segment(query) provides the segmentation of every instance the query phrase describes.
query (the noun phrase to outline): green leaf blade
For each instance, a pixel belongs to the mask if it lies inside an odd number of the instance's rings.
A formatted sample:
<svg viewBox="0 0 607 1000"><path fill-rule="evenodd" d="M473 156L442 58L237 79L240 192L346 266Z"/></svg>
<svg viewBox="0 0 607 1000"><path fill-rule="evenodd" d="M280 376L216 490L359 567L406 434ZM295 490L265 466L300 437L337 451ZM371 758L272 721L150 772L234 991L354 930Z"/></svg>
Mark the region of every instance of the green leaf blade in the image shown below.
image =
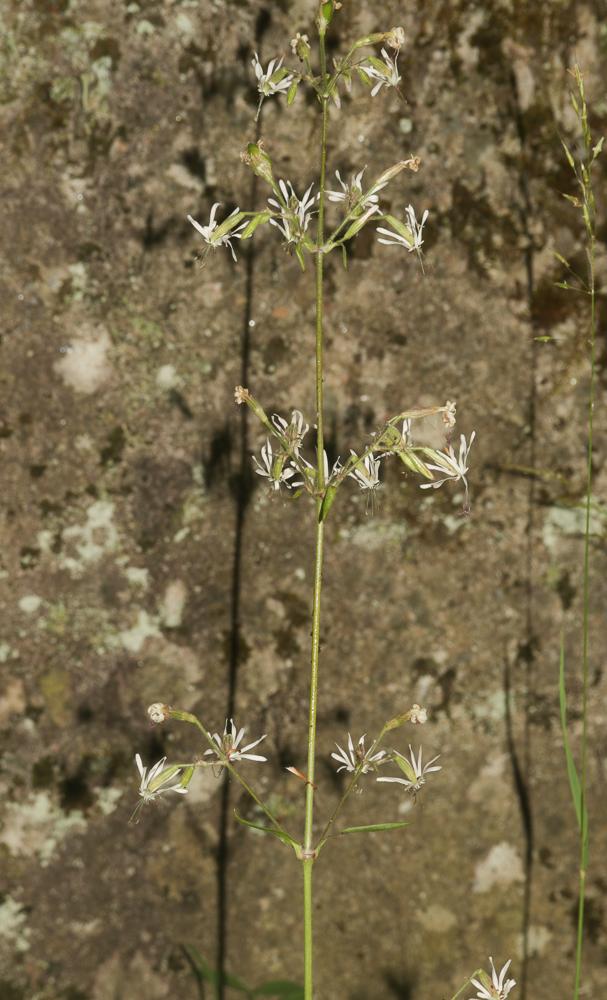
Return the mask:
<svg viewBox="0 0 607 1000"><path fill-rule="evenodd" d="M409 825L408 822L401 822L394 822L374 824L344 828L340 831L340 835L349 834L371 832L378 832L403 828Z"/></svg>

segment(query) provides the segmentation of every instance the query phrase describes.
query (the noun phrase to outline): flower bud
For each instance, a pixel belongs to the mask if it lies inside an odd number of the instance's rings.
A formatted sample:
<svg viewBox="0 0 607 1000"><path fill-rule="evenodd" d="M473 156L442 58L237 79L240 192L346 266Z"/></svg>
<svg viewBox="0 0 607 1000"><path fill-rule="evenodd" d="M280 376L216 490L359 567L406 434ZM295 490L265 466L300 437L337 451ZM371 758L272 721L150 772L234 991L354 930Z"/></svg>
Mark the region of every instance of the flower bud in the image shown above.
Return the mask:
<svg viewBox="0 0 607 1000"><path fill-rule="evenodd" d="M241 160L246 164L251 167L256 175L261 177L273 186L274 182L271 159L265 151L263 147L263 141L260 140L256 143L248 143L246 151L241 152Z"/></svg>
<svg viewBox="0 0 607 1000"><path fill-rule="evenodd" d="M405 43L405 33L403 27L395 27L388 32L385 39L388 46L398 50Z"/></svg>
<svg viewBox="0 0 607 1000"><path fill-rule="evenodd" d="M154 703L147 708L147 713L151 721L155 724L161 724L169 718L170 710L168 706L162 703Z"/></svg>

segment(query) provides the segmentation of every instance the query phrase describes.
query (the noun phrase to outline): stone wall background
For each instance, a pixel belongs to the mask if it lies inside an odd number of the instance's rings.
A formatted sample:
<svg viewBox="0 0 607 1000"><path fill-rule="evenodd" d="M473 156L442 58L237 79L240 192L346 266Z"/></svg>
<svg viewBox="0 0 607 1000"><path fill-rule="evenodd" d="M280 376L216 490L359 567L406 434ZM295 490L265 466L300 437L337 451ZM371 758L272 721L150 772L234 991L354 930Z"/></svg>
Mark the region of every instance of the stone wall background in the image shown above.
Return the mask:
<svg viewBox="0 0 607 1000"><path fill-rule="evenodd" d="M148 727L145 706L158 699L198 712L214 730L223 726L231 683L237 720L266 739L271 763L251 773L295 828L302 815L301 788L283 766L304 766L312 524L308 503L269 498L253 474L241 475L240 414L231 402L248 334L248 383L269 410L313 412L313 276L284 254L275 232L263 232L237 265L218 252L201 272L188 213L203 219L213 202L250 207L251 179L238 154L255 131L250 53L257 47L264 61L288 50L288 38L311 27L315 3L253 0L129 3L28 0L3 7L1 71L4 213L2 410L3 526L2 746L2 996L19 1000L151 1000L198 995L180 946L192 942L212 961L217 948L220 785L206 773L183 802L148 810L139 826L126 826L137 797L135 750L147 761L192 754L193 734L184 726ZM319 748L319 811L328 812L340 789L328 753L347 733L373 732L397 709L422 700L432 711L422 737L427 754L441 753L443 769L419 800L406 833L348 841L323 856L317 870L318 995L333 1000L447 997L489 953L527 979L517 996L543 1000L570 995L577 891L576 838L560 740L557 685L559 629L566 630L573 721L579 732L582 513L586 400L585 301L553 287L562 274L553 250L584 262L577 219L560 193L573 190L557 136L574 134L566 70L576 56L585 71L597 138L605 129L605 6L600 2L387 3L345 3L332 37L336 48L369 31L404 24L403 98L390 91L372 100L359 88L332 121L330 170L376 172L411 152L423 158L422 171L390 187L391 210L430 208L424 273L396 249L359 238L347 275L333 257L328 266L326 388L333 453L359 447L382 418L406 405L457 399L459 431L478 433L471 457L472 519L460 518L462 495L446 487L429 495L391 466L374 516L348 487L328 521ZM300 976L299 872L290 853L230 823L224 894L228 969L250 982ZM601 642L605 603L605 439L599 398L594 489L590 753L593 859L588 889L587 991L597 998L607 990L605 895L605 676ZM277 99L263 106L262 133L279 167L301 192L315 175L316 108L300 96L291 112ZM353 823L404 815L396 789L371 783L346 814ZM232 635L235 537L240 532L240 648ZM249 423L247 449L258 450L264 437ZM530 955L523 970L521 934L526 925Z"/></svg>

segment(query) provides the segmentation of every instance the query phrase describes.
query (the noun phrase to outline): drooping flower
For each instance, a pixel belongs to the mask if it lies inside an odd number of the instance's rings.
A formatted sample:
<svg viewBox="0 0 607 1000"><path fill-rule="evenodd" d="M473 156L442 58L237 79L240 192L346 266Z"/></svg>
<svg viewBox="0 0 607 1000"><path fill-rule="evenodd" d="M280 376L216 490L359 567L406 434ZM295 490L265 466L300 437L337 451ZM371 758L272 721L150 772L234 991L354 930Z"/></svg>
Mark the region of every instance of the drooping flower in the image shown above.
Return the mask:
<svg viewBox="0 0 607 1000"><path fill-rule="evenodd" d="M411 745L409 745L409 759L395 751L393 757L395 762L406 776L405 778L395 777L379 777L378 781L403 784L406 790L416 794L426 782L425 774L441 770L441 766L435 765L435 761L439 759L439 754L424 765L422 761L422 747L419 748L419 753L417 759Z"/></svg>
<svg viewBox="0 0 607 1000"><path fill-rule="evenodd" d="M377 762L386 757L386 752L382 750L372 754L365 747L365 741L366 733L361 736L355 749L350 733L348 733L348 748L346 752L340 745L336 743L338 753L332 752L330 756L341 764L337 769L337 773L345 769L348 772L354 772L360 765L360 773L364 774L371 770L375 770Z"/></svg>
<svg viewBox="0 0 607 1000"><path fill-rule="evenodd" d="M209 222L207 226L203 226L199 223L190 215L187 216L188 221L193 225L203 238L210 248L215 249L220 246L228 246L235 262L237 259L231 240L241 238L241 230L245 228L248 223L244 222L233 229L229 227L225 228L230 219L237 215L240 211L238 207L233 211L221 225L216 222L215 218L217 210L221 203L215 203L212 207Z"/></svg>
<svg viewBox="0 0 607 1000"><path fill-rule="evenodd" d="M237 731L234 720L226 720L223 736L213 733L213 739L217 745L219 751L225 755L231 763L243 759L262 762L268 761L265 756L249 753L253 749L267 737L266 733L256 740L238 749L246 730L242 728ZM204 756L215 754L221 763L220 753L210 748L204 751Z"/></svg>
<svg viewBox="0 0 607 1000"><path fill-rule="evenodd" d="M290 45L293 55L298 57L301 61L308 60L310 53L310 48L308 35L297 32L297 33L290 41Z"/></svg>
<svg viewBox="0 0 607 1000"><path fill-rule="evenodd" d="M416 215L412 205L408 205L406 209L407 221L406 225L408 233L407 235L387 229L379 226L375 232L383 234L386 238L378 237L378 242L387 245L399 245L403 246L410 252L420 250L423 243L423 228L430 212L425 209L420 223L417 222ZM409 233L411 237L409 240Z"/></svg>
<svg viewBox="0 0 607 1000"><path fill-rule="evenodd" d="M379 468L381 460L381 456L376 457L371 453L364 457L362 464L354 468L348 475L356 480L362 491L374 491L380 487L381 483L379 477ZM358 457L354 451L350 453L356 458Z"/></svg>
<svg viewBox="0 0 607 1000"><path fill-rule="evenodd" d="M468 483L466 477L468 470L468 456L477 432L473 432L468 444L464 435L460 436L460 443L459 456L456 456L453 446L449 445L446 451L438 452L437 464L428 464L428 468L435 472L442 473L442 478L431 482L419 484L421 489L438 488L447 481L463 481L465 488L466 506L468 502Z"/></svg>
<svg viewBox="0 0 607 1000"><path fill-rule="evenodd" d="M151 721L156 724L160 724L169 718L169 707L162 703L154 703L148 707L147 713Z"/></svg>
<svg viewBox="0 0 607 1000"><path fill-rule="evenodd" d="M294 453L298 455L305 436L309 429L309 425L304 422L303 414L297 409L292 412L290 424L278 414L273 414L272 418L272 422L279 432L286 437Z"/></svg>
<svg viewBox="0 0 607 1000"><path fill-rule="evenodd" d="M264 98L287 91L295 77L282 67L284 57L272 59L265 72L256 52L252 61L256 78L258 91L260 95L258 114Z"/></svg>
<svg viewBox="0 0 607 1000"><path fill-rule="evenodd" d="M140 776L139 794L141 799L130 818L129 823L136 823L142 806L155 800L163 793L171 791L181 794L186 794L188 790L187 784L183 783L189 770L189 778L194 770L186 765L171 765L165 768L166 757L164 757L149 769L143 766L141 756L136 753L135 760ZM179 780L173 781L179 776Z"/></svg>
<svg viewBox="0 0 607 1000"><path fill-rule="evenodd" d="M409 721L413 724L426 724L428 716L426 708L416 703L411 707Z"/></svg>
<svg viewBox="0 0 607 1000"><path fill-rule="evenodd" d="M280 204L276 199L268 198L268 204L279 213L280 219L272 218L268 221L280 230L285 237L287 243L298 243L305 234L313 214L312 207L318 196L312 195L313 183L308 188L301 199L298 198L291 182L280 179L278 183L285 204Z"/></svg>
<svg viewBox="0 0 607 1000"><path fill-rule="evenodd" d="M450 429L454 427L456 423L456 402L454 401L447 400L443 412L443 421L447 428Z"/></svg>
<svg viewBox="0 0 607 1000"><path fill-rule="evenodd" d="M383 57L385 66L381 67L370 62L363 62L360 67L368 77L377 81L371 91L371 97L375 96L384 86L391 87L397 87L401 80L397 67L398 49L392 58L385 49L382 47L381 54Z"/></svg>
<svg viewBox="0 0 607 1000"><path fill-rule="evenodd" d="M397 50L404 45L405 39L405 32L403 28L399 26L392 29L388 34L386 41L389 47L397 49Z"/></svg>
<svg viewBox="0 0 607 1000"><path fill-rule="evenodd" d="M376 183L363 197L362 180L365 168L352 176L349 184L344 182L338 170L334 172L342 190L327 190L326 193L329 200L335 203L345 203L348 211L357 205L362 209L373 208L373 211L379 211L378 202L378 192L386 186L388 181Z"/></svg>
<svg viewBox="0 0 607 1000"><path fill-rule="evenodd" d="M491 986L487 986L475 979L470 980L477 990L476 997L470 1000L506 1000L506 999L516 984L515 979L506 979L506 974L512 960L508 960L498 975L495 968L492 957L490 957L491 969Z"/></svg>
<svg viewBox="0 0 607 1000"><path fill-rule="evenodd" d="M255 472L260 475L268 479L272 485L274 491L279 491L281 484L286 485L290 489L293 484L288 481L296 474L297 469L285 465L285 455L279 455L274 459L272 447L270 440L266 438L266 443L261 450L261 463L255 456L251 456L256 466Z"/></svg>

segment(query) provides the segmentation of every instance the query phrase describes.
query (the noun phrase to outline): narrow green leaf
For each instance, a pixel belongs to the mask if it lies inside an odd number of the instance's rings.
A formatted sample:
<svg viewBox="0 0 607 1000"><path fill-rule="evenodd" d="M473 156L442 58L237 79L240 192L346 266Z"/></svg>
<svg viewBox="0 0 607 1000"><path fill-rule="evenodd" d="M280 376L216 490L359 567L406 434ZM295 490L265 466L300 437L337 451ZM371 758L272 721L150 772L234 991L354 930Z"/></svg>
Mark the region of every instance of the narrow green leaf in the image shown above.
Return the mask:
<svg viewBox="0 0 607 1000"><path fill-rule="evenodd" d="M346 834L370 832L399 829L409 825L408 822L392 822L390 823L383 823L352 827L348 827L341 830L339 834Z"/></svg>
<svg viewBox="0 0 607 1000"><path fill-rule="evenodd" d="M348 260L347 251L344 245L342 244L341 248L342 252L342 260L344 268L344 270L348 271Z"/></svg>
<svg viewBox="0 0 607 1000"><path fill-rule="evenodd" d="M284 831L247 820L240 816L235 808L234 813L236 818L241 824L257 830L263 833L271 834L284 843L292 847L296 853L299 849L300 845Z"/></svg>
<svg viewBox="0 0 607 1000"><path fill-rule="evenodd" d="M218 987L221 983L247 995L251 994L249 988L240 980L236 977L225 973L221 975L213 969L210 966L196 948L190 945L182 945L197 976L204 981L211 983L213 986Z"/></svg>
<svg viewBox="0 0 607 1000"><path fill-rule="evenodd" d="M305 262L303 252L300 246L295 246L295 253L300 264L302 271L305 271Z"/></svg>
<svg viewBox="0 0 607 1000"><path fill-rule="evenodd" d="M555 251L553 251L553 256L566 267L569 268L569 262L559 253Z"/></svg>
<svg viewBox="0 0 607 1000"><path fill-rule="evenodd" d="M575 162L573 157L566 143L561 138L562 145L565 152L566 157L569 164L572 169L575 170Z"/></svg>
<svg viewBox="0 0 607 1000"><path fill-rule="evenodd" d="M567 709L565 675L565 662L564 641L562 636L561 639L559 674L559 689L560 713L563 743L565 753L569 783L577 819L578 827L581 831L582 820L581 807L581 789L576 766L570 747L567 725Z"/></svg>

